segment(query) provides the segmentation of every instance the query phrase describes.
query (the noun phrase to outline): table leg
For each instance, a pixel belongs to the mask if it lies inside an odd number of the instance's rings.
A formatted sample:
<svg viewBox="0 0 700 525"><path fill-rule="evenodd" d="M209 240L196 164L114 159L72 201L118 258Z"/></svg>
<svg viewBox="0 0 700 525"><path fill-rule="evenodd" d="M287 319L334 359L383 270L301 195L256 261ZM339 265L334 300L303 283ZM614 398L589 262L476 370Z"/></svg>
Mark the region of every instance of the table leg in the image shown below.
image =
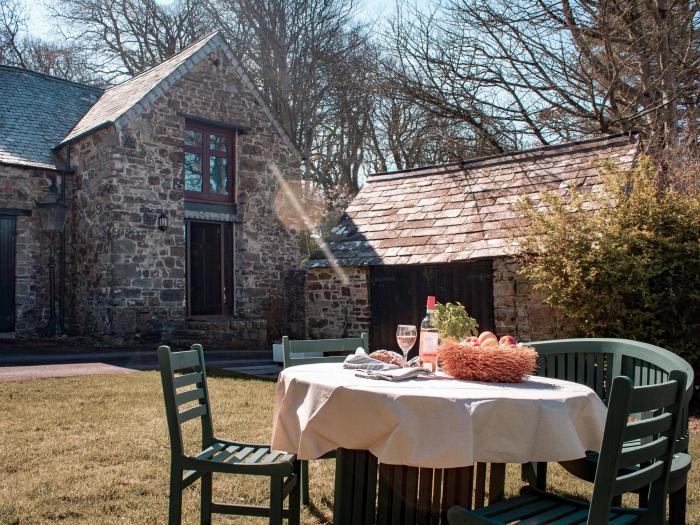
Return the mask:
<svg viewBox="0 0 700 525"><path fill-rule="evenodd" d="M377 459L367 451L338 449L336 455L336 467L333 521L334 525L373 525L375 521L375 508L377 473Z"/></svg>
<svg viewBox="0 0 700 525"><path fill-rule="evenodd" d="M452 505L460 505L469 508L477 508L484 503L486 464L453 469L432 469L378 464L376 458L367 451L338 449L336 456L336 471L333 521L334 525L391 525L395 524L420 525L447 525L446 512ZM505 464L491 464L489 480L489 504L503 499L505 480Z"/></svg>
<svg viewBox="0 0 700 525"><path fill-rule="evenodd" d="M486 473L486 463L476 463L476 478L474 500L474 509L478 509L484 507L485 503L485 499Z"/></svg>
<svg viewBox="0 0 700 525"><path fill-rule="evenodd" d="M490 471L489 488L489 505L497 502L503 500L505 488L505 471L506 465L503 463L492 463Z"/></svg>
<svg viewBox="0 0 700 525"><path fill-rule="evenodd" d="M346 449L338 449L336 457L335 487L334 496L333 521L335 525L342 525L346 524L351 525L352 521L352 517L350 511L352 503L353 474L354 466L354 452Z"/></svg>

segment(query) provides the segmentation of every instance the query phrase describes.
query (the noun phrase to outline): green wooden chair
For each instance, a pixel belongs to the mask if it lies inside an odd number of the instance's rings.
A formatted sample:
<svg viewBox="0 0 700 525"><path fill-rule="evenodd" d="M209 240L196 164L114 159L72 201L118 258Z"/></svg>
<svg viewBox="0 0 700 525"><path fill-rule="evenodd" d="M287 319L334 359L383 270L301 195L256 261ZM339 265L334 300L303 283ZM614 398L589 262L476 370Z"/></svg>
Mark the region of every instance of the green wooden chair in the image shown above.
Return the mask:
<svg viewBox="0 0 700 525"><path fill-rule="evenodd" d="M290 340L288 336L282 337L283 351L283 367L287 368L291 366L322 363L336 363L343 362L347 355L354 353L358 347L362 347L367 352L369 347L367 332L362 332L359 338L326 339L316 340ZM308 461L301 460L301 502L304 506L309 504ZM331 356L305 357L298 355L305 353L329 353L336 354ZM325 454L321 459L335 458L335 451Z"/></svg>
<svg viewBox="0 0 700 525"><path fill-rule="evenodd" d="M354 338L330 339L308 340L290 340L288 336L282 337L283 351L283 367L287 368L291 366L308 364L325 363L343 362L347 355L354 353L357 348L361 347L368 352L368 332L362 332L360 337ZM304 357L298 354L312 353L321 354L330 353L335 354L330 356Z"/></svg>
<svg viewBox="0 0 700 525"><path fill-rule="evenodd" d="M681 410L681 434L674 447L675 454L671 468L668 487L669 501L669 525L681 525L685 524L687 479L691 464L691 458L688 452L688 406L693 393L693 368L681 357L660 347L632 340L607 338L578 338L535 342L530 344L539 352L538 375L569 380L585 384L594 390L607 405L613 378L620 375L629 377L635 386L655 384L666 381L675 369L686 373L685 395ZM585 458L560 463L568 472L581 479L593 483L599 456L597 452L588 452ZM532 485L540 489L546 489L546 463L540 463L528 466L535 479L531 480ZM640 506L645 505L646 491L639 492ZM648 414L634 414L639 418L645 418ZM619 497L614 503L619 503Z"/></svg>
<svg viewBox="0 0 700 525"><path fill-rule="evenodd" d="M635 387L629 377L619 376L613 380L600 458L596 472L591 503L526 487L519 497L502 501L474 511L456 506L448 510L448 522L452 525L491 525L517 523L524 525L545 524L572 525L577 524L600 525L608 523L619 525L635 523L648 525L664 523L666 514L666 494L675 441L681 432L681 417L686 377L684 372L676 371L671 373L670 380L660 384ZM613 497L648 486L648 507L641 509L629 509L612 506ZM652 412L654 416L644 420L631 420L630 415L638 412Z"/></svg>
<svg viewBox="0 0 700 525"><path fill-rule="evenodd" d="M290 525L298 525L300 517L299 474L299 463L293 454L273 451L266 445L233 442L214 437L203 351L201 345L196 344L188 351L172 352L168 346L160 346L157 351L159 361L171 447L171 468L169 514L169 525L181 524L182 490L201 478L201 524L211 524L211 513L269 517L270 524L281 524L284 517ZM224 504L212 502L212 489L213 473L266 476L270 478L270 507ZM195 455L185 455L181 425L197 419L201 426L202 451ZM284 510L284 501L289 495L289 508Z"/></svg>

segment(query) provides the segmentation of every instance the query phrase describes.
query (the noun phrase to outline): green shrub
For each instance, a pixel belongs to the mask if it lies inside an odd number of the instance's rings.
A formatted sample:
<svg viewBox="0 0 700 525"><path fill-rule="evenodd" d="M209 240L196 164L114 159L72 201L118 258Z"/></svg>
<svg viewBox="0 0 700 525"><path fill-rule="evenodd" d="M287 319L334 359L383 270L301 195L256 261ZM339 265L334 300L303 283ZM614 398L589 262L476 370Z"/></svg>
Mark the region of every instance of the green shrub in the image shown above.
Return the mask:
<svg viewBox="0 0 700 525"><path fill-rule="evenodd" d="M684 191L677 191L662 184L657 167L648 157L642 156L630 170L608 163L601 166L602 191L585 195L574 190L568 199L544 193L538 206L528 201L522 202L522 209L530 220L521 243L523 251L521 272L532 281L536 287L545 291L546 302L572 319L582 335L589 336L630 338L658 345L676 352L696 366L700 365L700 347L697 342L700 331L700 197L693 184L682 184ZM697 168L691 175L697 178Z"/></svg>
<svg viewBox="0 0 700 525"><path fill-rule="evenodd" d="M442 304L437 302L433 314L433 320L438 331L439 336L444 339L448 338L463 339L470 336L478 335L478 322L468 314L464 306L459 302Z"/></svg>

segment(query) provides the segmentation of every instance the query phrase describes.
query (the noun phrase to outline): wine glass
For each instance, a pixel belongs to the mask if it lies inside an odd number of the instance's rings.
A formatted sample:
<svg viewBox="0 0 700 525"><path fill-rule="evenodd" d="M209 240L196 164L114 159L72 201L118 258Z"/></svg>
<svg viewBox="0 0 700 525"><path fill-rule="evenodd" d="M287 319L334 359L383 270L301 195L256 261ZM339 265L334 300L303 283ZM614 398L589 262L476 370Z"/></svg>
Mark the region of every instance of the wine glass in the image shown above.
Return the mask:
<svg viewBox="0 0 700 525"><path fill-rule="evenodd" d="M414 345L417 337L417 329L415 325L398 325L396 336L398 344L403 353L405 361L409 361L407 357L409 352Z"/></svg>

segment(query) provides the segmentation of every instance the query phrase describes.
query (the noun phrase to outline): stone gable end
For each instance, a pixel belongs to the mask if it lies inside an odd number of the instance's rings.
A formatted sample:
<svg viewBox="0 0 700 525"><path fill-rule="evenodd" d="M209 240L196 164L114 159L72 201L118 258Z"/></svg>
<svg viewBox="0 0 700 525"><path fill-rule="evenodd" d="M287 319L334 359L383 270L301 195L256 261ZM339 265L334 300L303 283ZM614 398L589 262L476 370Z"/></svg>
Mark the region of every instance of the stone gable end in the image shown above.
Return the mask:
<svg viewBox="0 0 700 525"><path fill-rule="evenodd" d="M297 232L284 226L275 213L274 200L282 179L292 180L300 178L299 161L221 50L214 50L187 73L149 107L117 128L111 126L79 140L71 146L74 190L71 213L72 271L69 302L75 314L73 330L79 333L96 333L124 337L158 337L186 318L186 259L184 182L182 173L184 157L183 147L186 116L248 128L249 132L238 136L235 173L237 214L233 225L235 318L272 321L275 303L285 300L285 281L289 272L296 269L299 261ZM164 233L157 229L157 218L162 212L169 217L169 229Z"/></svg>

